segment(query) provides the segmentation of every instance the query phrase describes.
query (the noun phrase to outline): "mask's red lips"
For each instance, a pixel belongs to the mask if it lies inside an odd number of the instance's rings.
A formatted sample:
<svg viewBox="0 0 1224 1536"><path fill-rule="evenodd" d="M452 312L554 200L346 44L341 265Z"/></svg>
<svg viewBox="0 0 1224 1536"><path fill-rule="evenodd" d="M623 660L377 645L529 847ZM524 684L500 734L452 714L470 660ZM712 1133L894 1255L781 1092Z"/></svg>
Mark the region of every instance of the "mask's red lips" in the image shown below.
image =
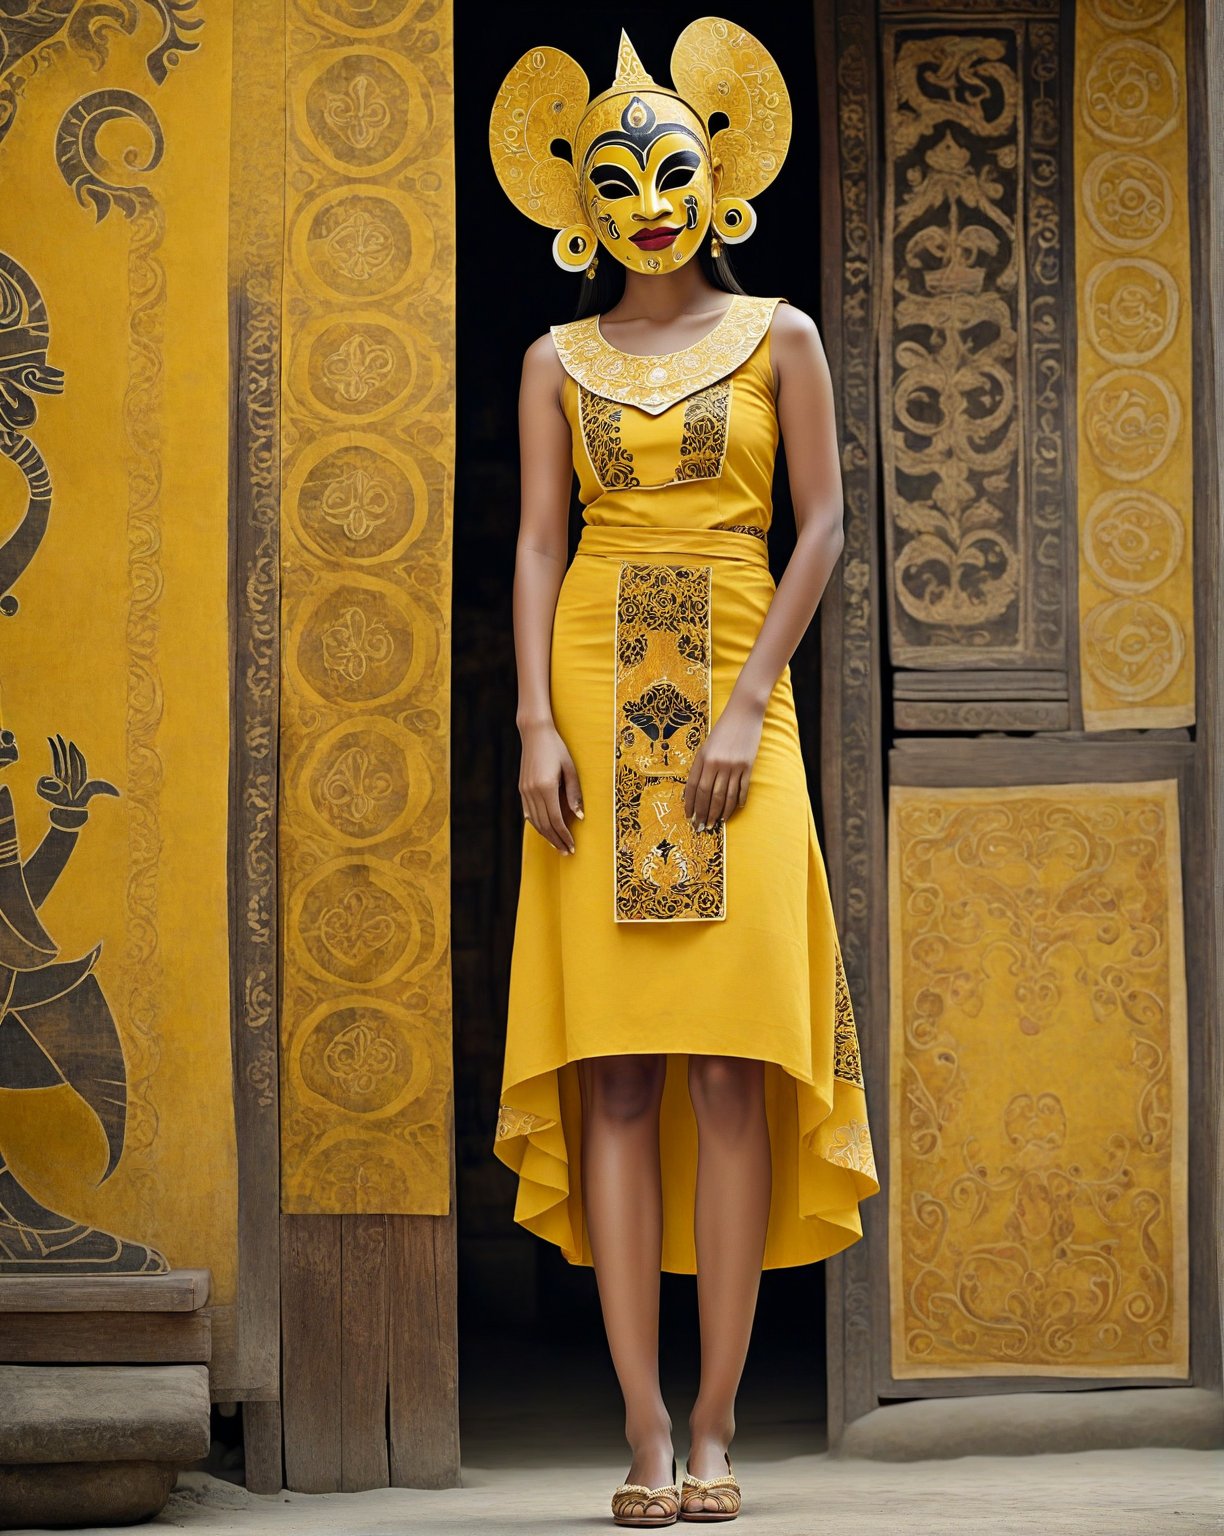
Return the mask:
<svg viewBox="0 0 1224 1536"><path fill-rule="evenodd" d="M631 241L643 250L658 250L670 245L678 236L681 231L679 227L660 226L659 227L642 230L630 237Z"/></svg>

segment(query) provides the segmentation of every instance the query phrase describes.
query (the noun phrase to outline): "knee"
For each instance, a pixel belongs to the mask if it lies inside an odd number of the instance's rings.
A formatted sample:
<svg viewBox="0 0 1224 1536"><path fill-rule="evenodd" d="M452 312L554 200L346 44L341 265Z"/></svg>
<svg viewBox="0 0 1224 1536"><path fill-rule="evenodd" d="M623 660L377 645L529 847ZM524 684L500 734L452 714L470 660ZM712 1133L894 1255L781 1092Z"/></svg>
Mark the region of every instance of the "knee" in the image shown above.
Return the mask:
<svg viewBox="0 0 1224 1536"><path fill-rule="evenodd" d="M763 1064L759 1061L723 1056L691 1056L688 1076L690 1096L698 1120L716 1119L722 1124L732 1126L745 1123L757 1113L764 1114Z"/></svg>
<svg viewBox="0 0 1224 1536"><path fill-rule="evenodd" d="M594 1058L589 1061L590 1110L596 1115L610 1121L626 1123L639 1120L656 1113L660 1102L666 1069L664 1057L651 1055L632 1055L606 1058Z"/></svg>

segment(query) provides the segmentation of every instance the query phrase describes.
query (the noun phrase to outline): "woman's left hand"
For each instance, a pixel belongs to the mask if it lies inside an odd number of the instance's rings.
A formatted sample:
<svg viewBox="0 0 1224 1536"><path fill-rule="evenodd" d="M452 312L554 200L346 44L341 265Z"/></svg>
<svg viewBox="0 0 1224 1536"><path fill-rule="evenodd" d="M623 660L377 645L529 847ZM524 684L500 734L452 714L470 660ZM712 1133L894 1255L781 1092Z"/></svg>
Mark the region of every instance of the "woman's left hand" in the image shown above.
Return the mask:
<svg viewBox="0 0 1224 1536"><path fill-rule="evenodd" d="M698 830L713 826L745 803L753 765L759 748L763 727L763 710L730 699L695 757L687 779L684 800L685 815Z"/></svg>

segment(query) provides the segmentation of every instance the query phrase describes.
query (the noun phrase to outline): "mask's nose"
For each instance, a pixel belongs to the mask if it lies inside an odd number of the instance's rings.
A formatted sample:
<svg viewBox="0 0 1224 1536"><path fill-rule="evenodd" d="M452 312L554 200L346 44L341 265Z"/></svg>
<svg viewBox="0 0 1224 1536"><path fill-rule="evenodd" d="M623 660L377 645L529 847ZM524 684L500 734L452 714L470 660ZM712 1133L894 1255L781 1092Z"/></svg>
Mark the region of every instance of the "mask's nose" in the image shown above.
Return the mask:
<svg viewBox="0 0 1224 1536"><path fill-rule="evenodd" d="M633 220L648 227L673 222L674 211L671 202L652 188L642 196L642 211L634 213Z"/></svg>

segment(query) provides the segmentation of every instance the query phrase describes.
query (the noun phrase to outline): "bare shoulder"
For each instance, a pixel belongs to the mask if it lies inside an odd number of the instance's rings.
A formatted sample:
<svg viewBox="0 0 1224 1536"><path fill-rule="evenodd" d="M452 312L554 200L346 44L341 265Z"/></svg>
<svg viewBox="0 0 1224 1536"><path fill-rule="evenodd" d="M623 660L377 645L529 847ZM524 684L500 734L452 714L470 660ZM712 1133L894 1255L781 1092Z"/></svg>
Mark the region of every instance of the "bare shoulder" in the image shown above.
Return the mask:
<svg viewBox="0 0 1224 1536"><path fill-rule="evenodd" d="M529 345L524 356L524 374L539 378L554 378L563 372L553 335L550 330L539 337Z"/></svg>
<svg viewBox="0 0 1224 1536"><path fill-rule="evenodd" d="M820 343L819 333L816 323L810 315L789 302L780 302L774 312L771 328L771 336L785 347L795 350L804 350Z"/></svg>
<svg viewBox="0 0 1224 1536"><path fill-rule="evenodd" d="M565 375L551 331L547 332L531 343L524 355L520 391L521 396L539 402L551 399L560 407L562 387Z"/></svg>

